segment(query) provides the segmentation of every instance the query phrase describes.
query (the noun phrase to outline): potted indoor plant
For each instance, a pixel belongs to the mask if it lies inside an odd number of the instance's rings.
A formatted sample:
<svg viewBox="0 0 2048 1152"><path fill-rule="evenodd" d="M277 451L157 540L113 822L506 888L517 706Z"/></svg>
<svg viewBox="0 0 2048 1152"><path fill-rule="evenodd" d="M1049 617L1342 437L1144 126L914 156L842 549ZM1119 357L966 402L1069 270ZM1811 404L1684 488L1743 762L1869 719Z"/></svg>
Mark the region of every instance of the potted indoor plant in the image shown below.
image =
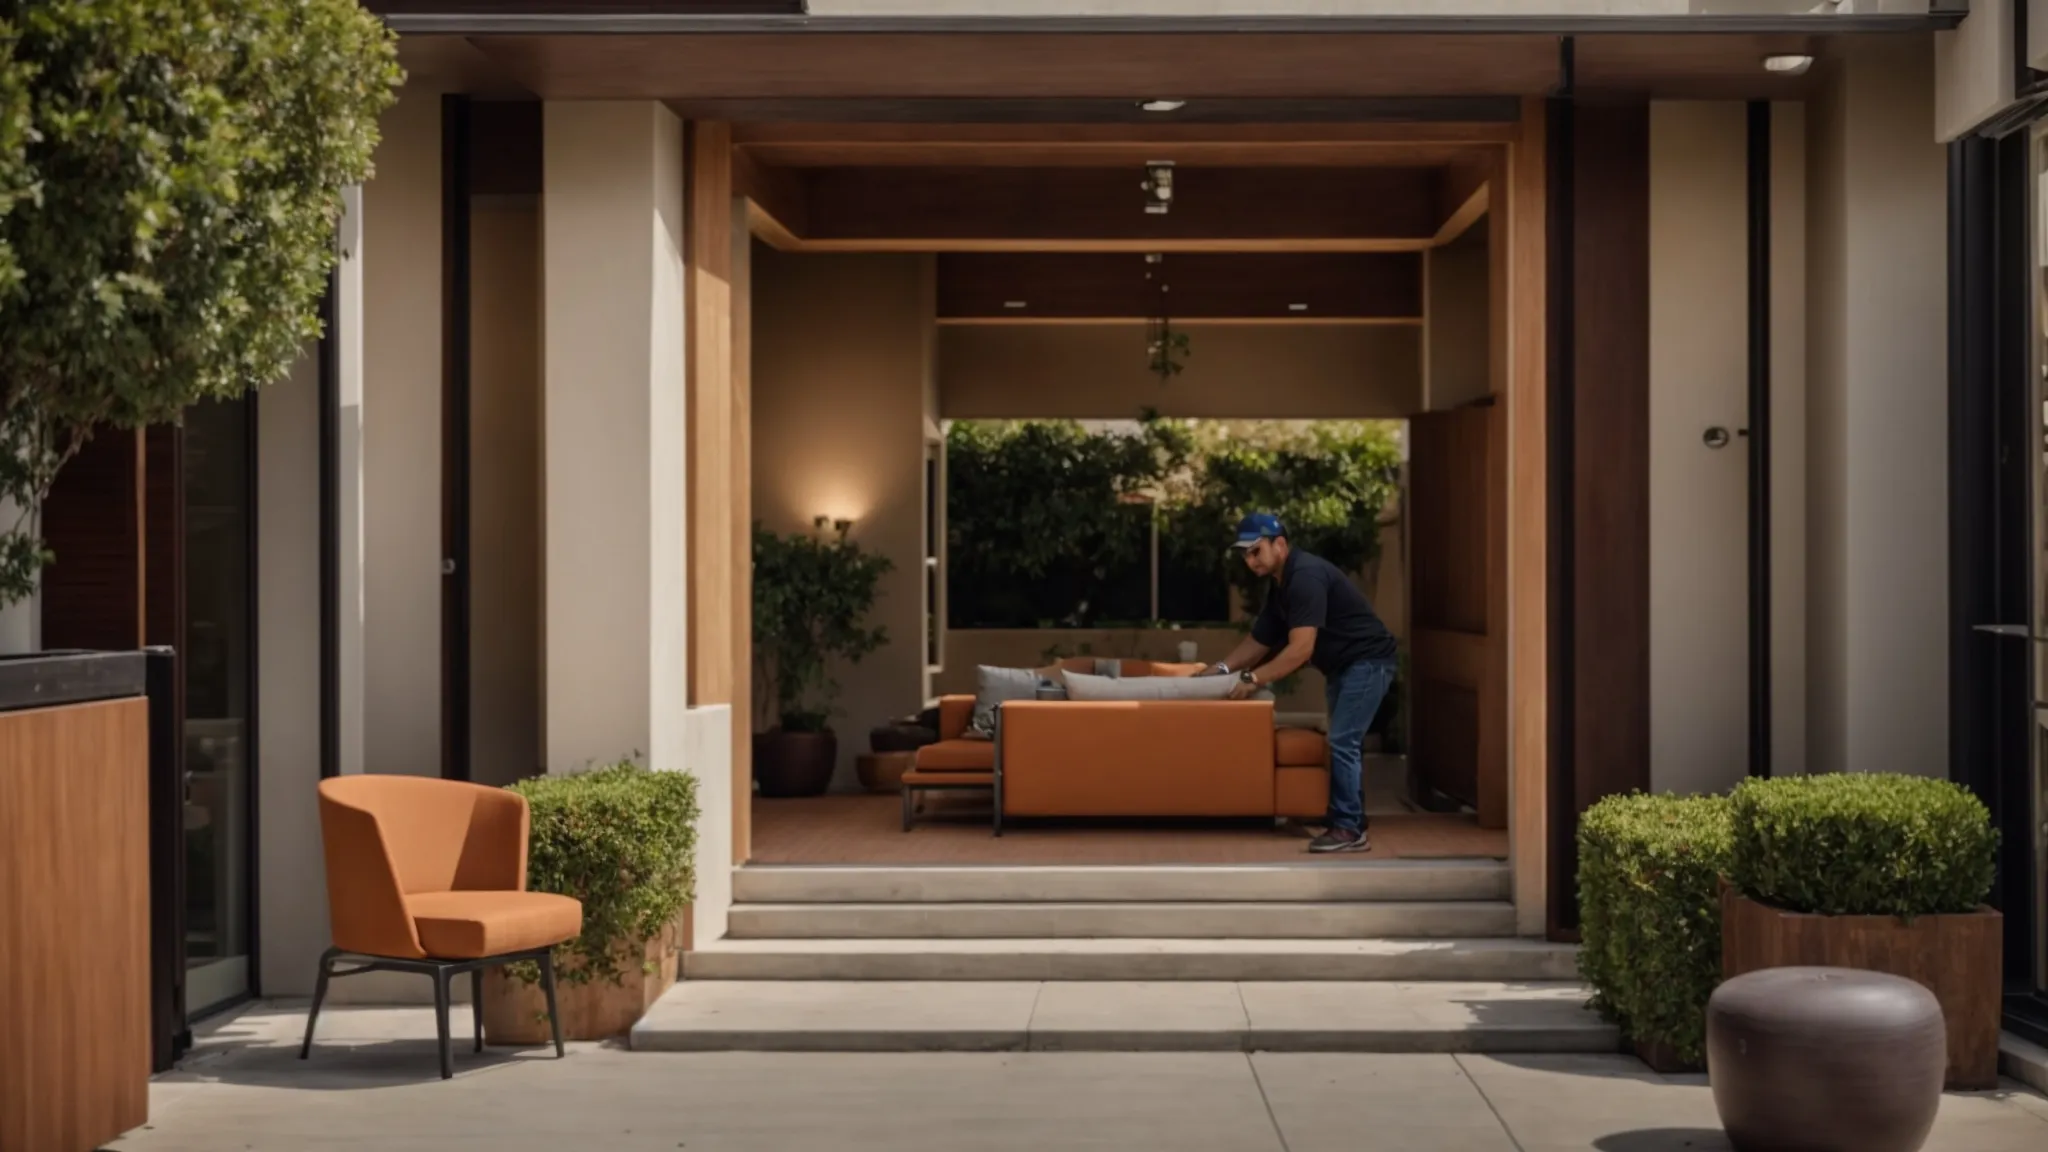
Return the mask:
<svg viewBox="0 0 2048 1152"><path fill-rule="evenodd" d="M886 629L864 624L875 603L880 578L894 567L887 557L864 551L848 538L851 522L816 519L813 533L778 534L754 525L754 666L757 734L753 737L753 772L764 797L816 796L829 788L837 758L837 738L830 725L837 686L827 662L836 658L855 663L887 642Z"/></svg>
<svg viewBox="0 0 2048 1152"><path fill-rule="evenodd" d="M1717 890L1728 865L1731 837L1727 797L1632 794L1605 797L1582 815L1577 838L1581 944L1578 959L1580 970L1594 994L1593 1007L1621 1029L1633 1052L1660 1073L1703 1069L1707 1001L1721 979L1721 911Z"/></svg>
<svg viewBox="0 0 2048 1152"><path fill-rule="evenodd" d="M1998 836L1984 805L1972 792L1945 780L1893 774L1836 773L1744 781L1731 796L1730 882L1723 889L1723 977L1781 966L1814 965L1867 969L1912 979L1935 993L1948 1027L1948 1088L1969 1090L1995 1087L2002 978L2002 922L1998 912L1983 905L1993 882Z"/></svg>
<svg viewBox="0 0 2048 1152"><path fill-rule="evenodd" d="M510 785L530 804L528 889L576 897L582 904L583 933L556 950L557 996L564 1039L598 1040L626 1032L675 980L688 909L693 899L698 780L689 773L651 770L627 761L579 773L543 776ZM491 1044L531 1046L551 1038L536 964L503 965L486 973L484 1010L486 1037Z"/></svg>

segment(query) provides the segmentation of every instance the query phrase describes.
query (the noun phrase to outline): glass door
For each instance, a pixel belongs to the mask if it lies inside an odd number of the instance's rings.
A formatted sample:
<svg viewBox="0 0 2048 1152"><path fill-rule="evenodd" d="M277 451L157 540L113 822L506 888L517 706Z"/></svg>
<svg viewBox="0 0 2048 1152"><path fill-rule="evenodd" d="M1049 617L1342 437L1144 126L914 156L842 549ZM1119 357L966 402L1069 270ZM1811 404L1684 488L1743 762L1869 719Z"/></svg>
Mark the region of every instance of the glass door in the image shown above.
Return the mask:
<svg viewBox="0 0 2048 1152"><path fill-rule="evenodd" d="M180 649L185 680L185 754L189 785L185 803L188 1015L198 1017L250 993L253 735L254 731L254 400L246 396L232 401L207 401L187 411L183 433L186 613Z"/></svg>

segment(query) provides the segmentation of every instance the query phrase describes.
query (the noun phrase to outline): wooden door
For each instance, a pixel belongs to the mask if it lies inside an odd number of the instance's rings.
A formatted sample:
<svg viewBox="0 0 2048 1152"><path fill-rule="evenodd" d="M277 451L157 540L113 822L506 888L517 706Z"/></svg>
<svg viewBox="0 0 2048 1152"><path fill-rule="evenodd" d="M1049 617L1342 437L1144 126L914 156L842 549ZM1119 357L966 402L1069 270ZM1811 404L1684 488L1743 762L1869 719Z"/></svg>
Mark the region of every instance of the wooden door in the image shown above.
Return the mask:
<svg viewBox="0 0 2048 1152"><path fill-rule="evenodd" d="M1446 798L1475 809L1482 827L1498 828L1506 825L1506 573L1504 409L1489 399L1459 409L1421 414L1411 420L1407 518L1410 524L1410 576L1412 591L1409 681L1413 698L1410 745L1412 790L1424 802Z"/></svg>

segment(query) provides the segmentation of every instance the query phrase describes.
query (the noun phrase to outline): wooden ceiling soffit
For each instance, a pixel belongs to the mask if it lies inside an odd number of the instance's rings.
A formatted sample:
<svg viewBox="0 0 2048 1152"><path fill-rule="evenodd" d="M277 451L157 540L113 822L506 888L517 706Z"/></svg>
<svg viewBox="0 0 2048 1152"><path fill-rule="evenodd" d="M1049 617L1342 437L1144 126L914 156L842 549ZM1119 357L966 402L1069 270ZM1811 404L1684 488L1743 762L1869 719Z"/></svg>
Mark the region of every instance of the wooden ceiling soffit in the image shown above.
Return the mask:
<svg viewBox="0 0 2048 1152"><path fill-rule="evenodd" d="M1138 253L944 253L937 260L937 315L941 322L1141 319L1165 311L1178 320L1232 319L1413 322L1422 316L1422 262L1418 253L1335 254L1313 253L1191 253L1170 255L1157 264Z"/></svg>
<svg viewBox="0 0 2048 1152"><path fill-rule="evenodd" d="M1039 170L971 168L896 168L779 170L787 179L767 179L757 164L746 194L782 225L800 249L830 251L1402 251L1429 247L1441 227L1439 172L1421 168L1333 169L1178 169L1173 209L1163 216L1145 213L1140 169L1063 168ZM791 207L780 211L753 191L758 187ZM801 186L800 200L788 187Z"/></svg>
<svg viewBox="0 0 2048 1152"><path fill-rule="evenodd" d="M621 99L992 98L1142 100L1167 95L1179 98L1317 99L1516 96L1548 93L1559 82L1559 37L1539 34L1346 34L952 33L872 34L812 32L799 35L756 34L476 35L471 42L534 92L548 99Z"/></svg>
<svg viewBox="0 0 2048 1152"><path fill-rule="evenodd" d="M736 124L736 144L764 163L783 167L972 166L1041 168L1046 167L1136 166L1158 159L1208 167L1441 166L1486 156L1511 140L1515 126L1478 122L1438 124L1274 124L1261 127L1176 125L1141 127L1082 125L859 125L764 123Z"/></svg>
<svg viewBox="0 0 2048 1152"><path fill-rule="evenodd" d="M1797 76L1767 72L1762 63L1768 55L1826 55L1828 41L1811 35L1783 34L1689 35L1607 34L1574 37L1574 88L1581 95L1642 98L1801 99L1812 89L1818 69Z"/></svg>

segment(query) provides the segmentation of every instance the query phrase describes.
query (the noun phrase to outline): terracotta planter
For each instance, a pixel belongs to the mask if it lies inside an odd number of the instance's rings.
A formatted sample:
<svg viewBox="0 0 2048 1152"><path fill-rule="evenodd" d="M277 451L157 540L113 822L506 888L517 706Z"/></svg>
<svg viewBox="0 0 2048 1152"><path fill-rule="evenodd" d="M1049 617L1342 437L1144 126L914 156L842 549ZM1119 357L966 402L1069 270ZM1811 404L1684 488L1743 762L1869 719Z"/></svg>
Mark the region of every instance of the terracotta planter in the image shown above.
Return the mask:
<svg viewBox="0 0 2048 1152"><path fill-rule="evenodd" d="M1922 916L1909 922L1890 916L1827 916L1786 912L1749 899L1724 882L1722 890L1723 979L1762 969L1799 966L1863 969L1909 978L1932 991L1942 1010L1947 1030L1947 1066L1944 1084L1949 1090L1984 1090L1996 1087L2002 987L2002 916L1988 906L1971 913Z"/></svg>
<svg viewBox="0 0 2048 1152"><path fill-rule="evenodd" d="M837 755L836 735L830 730L819 732L786 732L777 730L756 735L753 739L753 772L763 797L783 798L821 795L830 786Z"/></svg>
<svg viewBox="0 0 2048 1152"><path fill-rule="evenodd" d="M901 793L903 774L915 764L915 753L899 751L864 755L857 758L856 764L859 781L866 790L876 793Z"/></svg>
<svg viewBox="0 0 2048 1152"><path fill-rule="evenodd" d="M1660 1041L1645 1041L1629 1038L1628 1043L1630 1051L1653 1071L1663 1075L1688 1074L1700 1073L1706 1070L1704 1063L1689 1062L1681 1059L1670 1045Z"/></svg>
<svg viewBox="0 0 2048 1152"><path fill-rule="evenodd" d="M682 918L629 957L621 958L619 984L600 979L580 984L568 983L558 959L557 998L565 1041L603 1040L625 1034L676 980L682 942L687 938L688 910ZM484 989L484 1019L486 1044L500 1046L536 1046L551 1043L552 1035L546 1016L545 998L540 985L511 978L500 967L486 973Z"/></svg>

